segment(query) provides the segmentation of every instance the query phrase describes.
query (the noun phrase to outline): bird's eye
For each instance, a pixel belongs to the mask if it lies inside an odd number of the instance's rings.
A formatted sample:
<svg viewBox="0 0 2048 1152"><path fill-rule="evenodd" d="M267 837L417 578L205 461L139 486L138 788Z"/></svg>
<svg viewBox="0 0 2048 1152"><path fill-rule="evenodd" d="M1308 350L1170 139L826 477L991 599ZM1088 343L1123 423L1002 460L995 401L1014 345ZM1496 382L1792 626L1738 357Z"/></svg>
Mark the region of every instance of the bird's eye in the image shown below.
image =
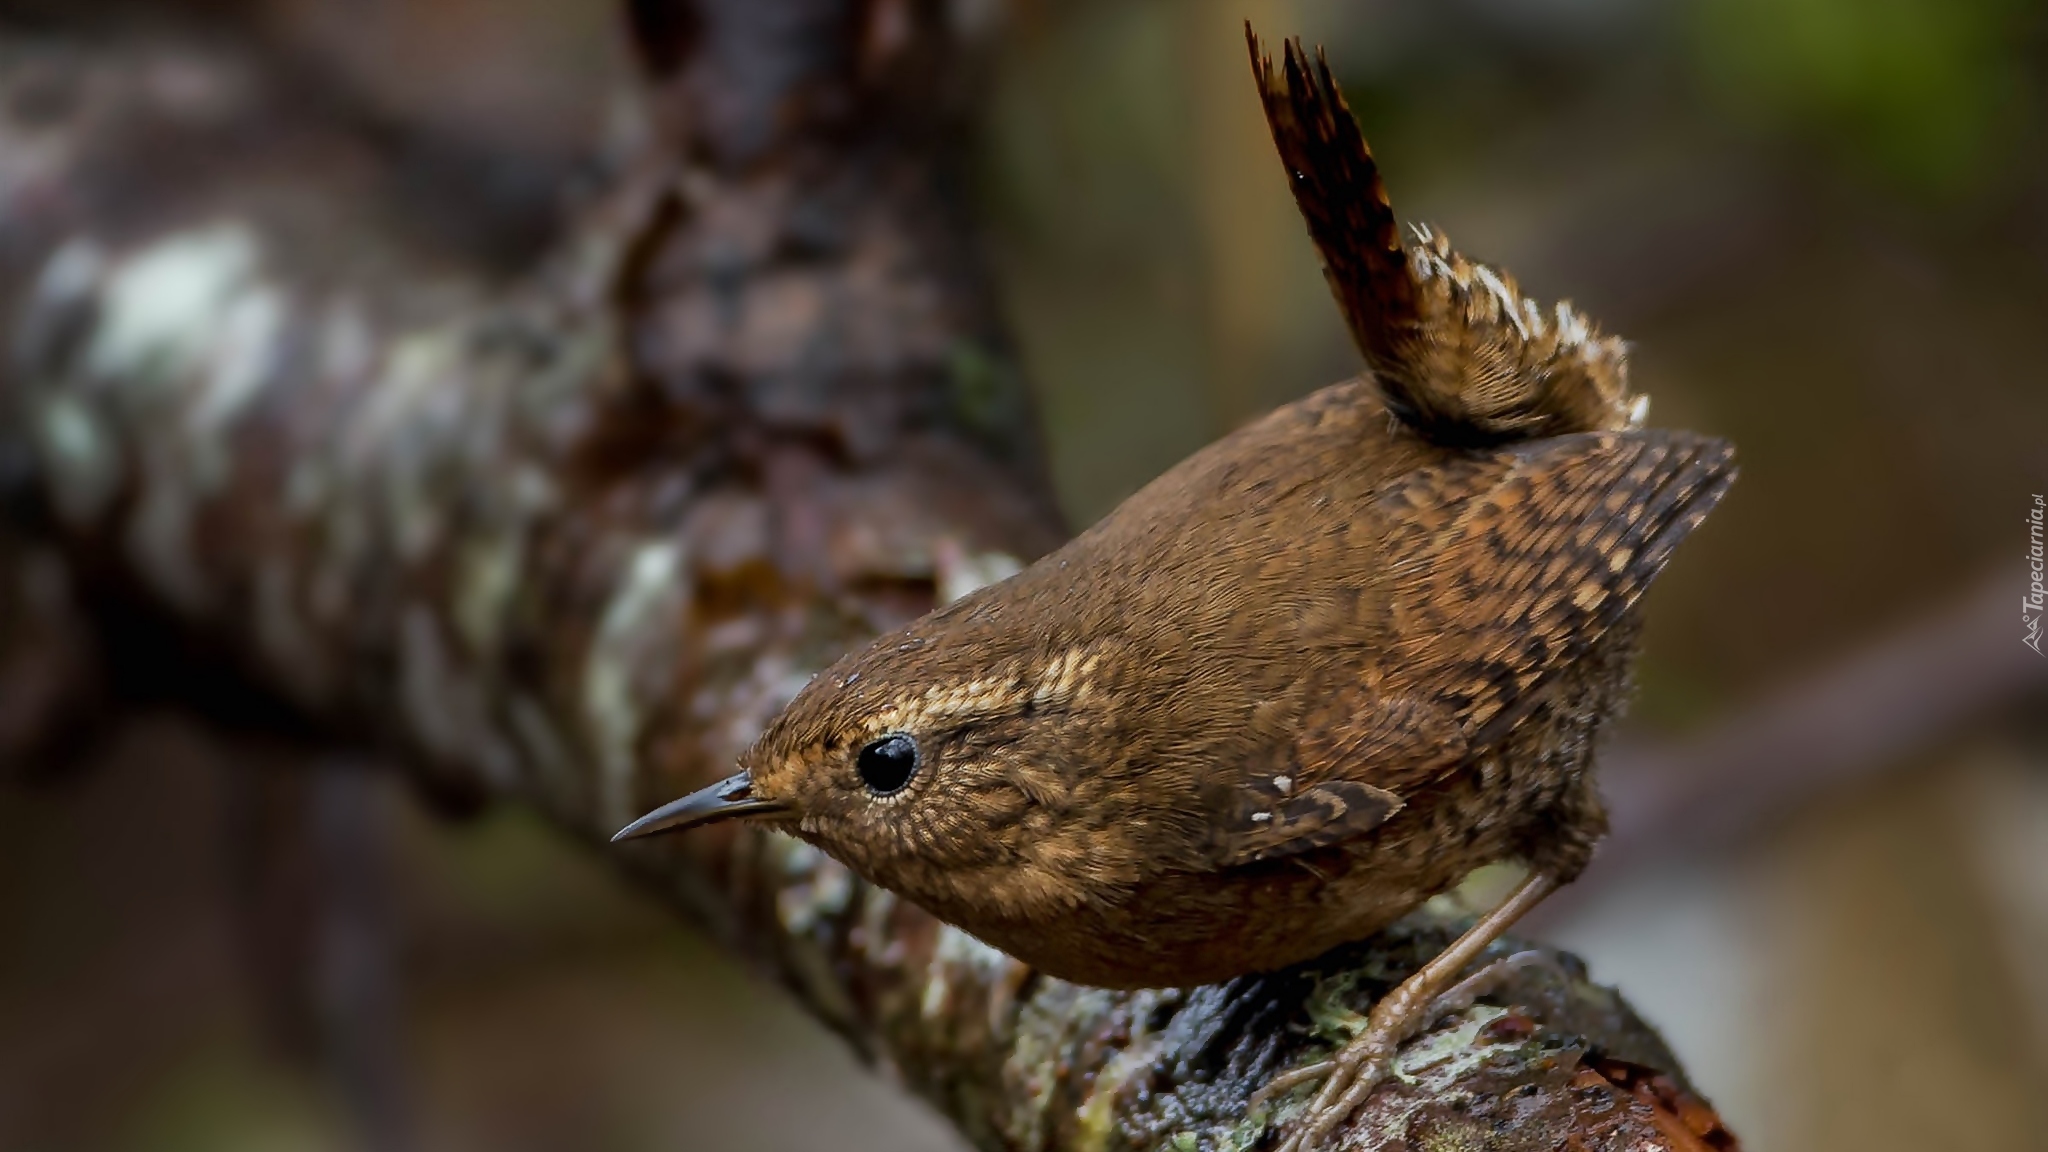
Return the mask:
<svg viewBox="0 0 2048 1152"><path fill-rule="evenodd" d="M878 796L887 796L902 790L911 781L921 761L916 743L908 734L896 733L878 738L862 748L857 759L857 770L870 792Z"/></svg>

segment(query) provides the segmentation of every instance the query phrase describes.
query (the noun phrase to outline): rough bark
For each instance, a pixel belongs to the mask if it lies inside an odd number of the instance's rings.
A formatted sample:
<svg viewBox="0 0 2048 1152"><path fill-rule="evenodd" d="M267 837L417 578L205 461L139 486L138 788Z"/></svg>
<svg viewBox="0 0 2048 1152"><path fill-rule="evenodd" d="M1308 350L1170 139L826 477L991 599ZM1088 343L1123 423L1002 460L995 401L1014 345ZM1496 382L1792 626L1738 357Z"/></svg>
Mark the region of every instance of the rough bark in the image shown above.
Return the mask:
<svg viewBox="0 0 2048 1152"><path fill-rule="evenodd" d="M440 796L530 802L594 843L646 806L712 779L804 677L851 643L1044 550L1059 538L1025 395L961 206L957 148L986 36L977 5L885 0L633 0L628 19L649 77L645 139L537 267L513 278L412 222L434 216L390 178L377 146L254 60L190 47L83 45L15 36L0 44L0 308L11 343L0 381L0 454L40 556L101 620L113 666L145 666L217 707L393 750ZM720 830L608 851L793 990L822 1019L987 1149L1248 1148L1301 1107L1310 1089L1252 1107L1259 1086L1339 1043L1378 993L1435 951L1454 926L1433 914L1299 970L1194 990L1110 994L1042 979L786 838ZM1401 1070L1339 1142L1348 1148L1732 1147L1650 1029L1566 956L1411 1044Z"/></svg>

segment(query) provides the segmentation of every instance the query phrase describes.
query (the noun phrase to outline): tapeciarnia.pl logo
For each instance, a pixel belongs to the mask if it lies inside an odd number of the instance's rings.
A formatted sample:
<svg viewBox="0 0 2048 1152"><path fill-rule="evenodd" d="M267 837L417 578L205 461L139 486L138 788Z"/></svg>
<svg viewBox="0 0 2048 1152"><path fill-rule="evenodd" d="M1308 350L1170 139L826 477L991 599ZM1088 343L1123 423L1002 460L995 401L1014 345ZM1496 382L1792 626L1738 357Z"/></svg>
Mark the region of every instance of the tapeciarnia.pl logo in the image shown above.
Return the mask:
<svg viewBox="0 0 2048 1152"><path fill-rule="evenodd" d="M2034 494L2028 516L2029 536L2028 557L2031 581L2027 594L2023 599L2022 621L2024 630L2023 643L2040 655L2044 654L2042 646L2042 633L2044 604L2048 604L2048 589L2044 589L2044 512L2048 512L2042 494Z"/></svg>

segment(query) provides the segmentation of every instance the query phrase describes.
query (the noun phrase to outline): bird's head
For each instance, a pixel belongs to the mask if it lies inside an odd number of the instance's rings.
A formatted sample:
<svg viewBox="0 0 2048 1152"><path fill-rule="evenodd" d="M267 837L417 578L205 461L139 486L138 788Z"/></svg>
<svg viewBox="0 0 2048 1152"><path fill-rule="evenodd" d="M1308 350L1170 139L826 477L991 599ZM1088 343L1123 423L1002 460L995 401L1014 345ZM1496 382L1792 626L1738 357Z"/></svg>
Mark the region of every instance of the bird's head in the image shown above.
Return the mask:
<svg viewBox="0 0 2048 1152"><path fill-rule="evenodd" d="M934 908L971 888L986 895L997 876L1015 877L1035 820L1055 819L1068 807L1076 775L1067 769L1076 735L1100 723L1106 702L1098 684L1100 656L1083 646L1048 645L1045 637L1006 641L999 611L976 596L877 641L815 676L740 758L739 773L648 813L616 834L622 839L741 818L767 823L808 840L864 877Z"/></svg>

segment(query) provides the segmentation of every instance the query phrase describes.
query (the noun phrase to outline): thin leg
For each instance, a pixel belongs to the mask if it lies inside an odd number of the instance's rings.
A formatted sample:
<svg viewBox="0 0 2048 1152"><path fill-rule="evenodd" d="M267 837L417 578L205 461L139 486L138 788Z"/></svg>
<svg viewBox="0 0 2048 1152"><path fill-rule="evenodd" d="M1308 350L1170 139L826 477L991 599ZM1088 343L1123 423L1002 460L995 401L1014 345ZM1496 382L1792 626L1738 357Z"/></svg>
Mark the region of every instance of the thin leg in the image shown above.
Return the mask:
<svg viewBox="0 0 2048 1152"><path fill-rule="evenodd" d="M1399 1047L1442 1013L1434 1011L1440 1004L1453 1009L1461 997L1467 1005L1513 970L1517 956L1484 969L1469 981L1459 982L1459 974L1509 927L1556 889L1557 881L1547 873L1532 873L1497 907L1372 1007L1365 1031L1349 1042L1331 1061L1281 1077L1291 1086L1307 1081L1310 1072L1328 1072L1323 1085L1295 1132L1282 1144L1279 1152L1302 1152L1320 1147L1331 1132L1361 1106L1388 1071Z"/></svg>
<svg viewBox="0 0 2048 1152"><path fill-rule="evenodd" d="M1436 1022L1470 1008L1481 998L1496 991L1511 978L1530 968L1555 965L1555 959L1548 953L1531 950L1517 953L1485 965L1436 998L1422 1017L1417 1030L1425 1030ZM1303 1084L1321 1081L1338 1066L1334 1059L1303 1066L1276 1076L1250 1097L1249 1108L1282 1095Z"/></svg>
<svg viewBox="0 0 2048 1152"><path fill-rule="evenodd" d="M1470 1008L1482 997L1494 993L1513 977L1530 968L1554 966L1555 962L1549 954L1529 949L1491 962L1460 981L1433 1001L1424 1019L1424 1026Z"/></svg>

